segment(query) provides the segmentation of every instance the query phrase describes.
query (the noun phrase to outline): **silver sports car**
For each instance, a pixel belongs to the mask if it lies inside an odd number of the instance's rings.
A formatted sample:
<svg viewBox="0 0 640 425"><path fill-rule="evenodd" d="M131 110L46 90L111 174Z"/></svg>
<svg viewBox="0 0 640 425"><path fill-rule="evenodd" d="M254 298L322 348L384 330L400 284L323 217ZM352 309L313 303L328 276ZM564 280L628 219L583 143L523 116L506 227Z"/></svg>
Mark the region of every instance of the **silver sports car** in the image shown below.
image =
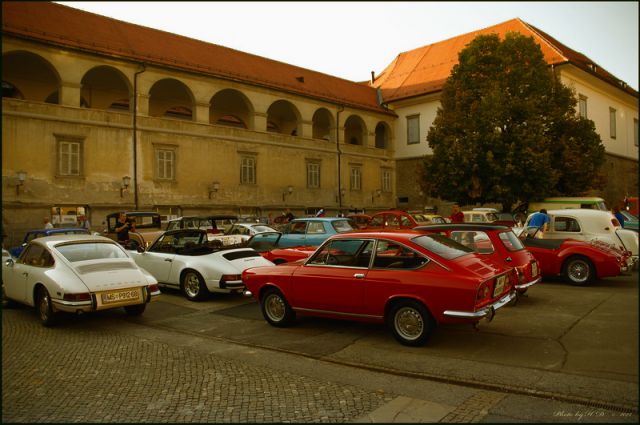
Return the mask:
<svg viewBox="0 0 640 425"><path fill-rule="evenodd" d="M244 284L241 277L243 271L252 267L273 265L273 263L263 257L253 249L240 246L224 246L220 240L208 240L207 231L199 229L179 229L165 232L157 241L146 250L130 251L131 255L139 266L148 271L158 280L159 284L181 289L187 299L194 301L205 299L212 292L220 292L225 293L244 291Z"/></svg>
<svg viewBox="0 0 640 425"><path fill-rule="evenodd" d="M83 235L59 235L39 238L30 241L18 258L4 260L2 268L3 303L17 302L35 307L43 324L48 327L55 323L58 312L81 313L123 307L129 315L138 315L144 312L146 304L161 294L155 278L137 265L123 248L112 240L101 236Z"/></svg>

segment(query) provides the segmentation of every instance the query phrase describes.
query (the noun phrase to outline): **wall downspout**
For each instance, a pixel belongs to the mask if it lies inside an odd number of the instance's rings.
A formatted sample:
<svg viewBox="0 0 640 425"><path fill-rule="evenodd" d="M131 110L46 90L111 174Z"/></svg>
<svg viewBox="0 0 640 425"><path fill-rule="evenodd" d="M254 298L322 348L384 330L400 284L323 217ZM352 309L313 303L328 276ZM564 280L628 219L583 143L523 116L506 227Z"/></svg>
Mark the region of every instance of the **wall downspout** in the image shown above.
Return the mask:
<svg viewBox="0 0 640 425"><path fill-rule="evenodd" d="M344 105L340 105L340 109L336 112L336 140L337 162L337 170L338 176L337 180L338 184L338 199L339 209L338 213L342 213L342 195L341 172L341 160L340 137L340 128L339 121L340 113L344 111Z"/></svg>
<svg viewBox="0 0 640 425"><path fill-rule="evenodd" d="M139 210L138 182L137 161L137 79L138 75L146 71L146 67L144 63L141 63L142 70L134 73L133 114L132 120L133 136L133 185L134 197L135 211Z"/></svg>

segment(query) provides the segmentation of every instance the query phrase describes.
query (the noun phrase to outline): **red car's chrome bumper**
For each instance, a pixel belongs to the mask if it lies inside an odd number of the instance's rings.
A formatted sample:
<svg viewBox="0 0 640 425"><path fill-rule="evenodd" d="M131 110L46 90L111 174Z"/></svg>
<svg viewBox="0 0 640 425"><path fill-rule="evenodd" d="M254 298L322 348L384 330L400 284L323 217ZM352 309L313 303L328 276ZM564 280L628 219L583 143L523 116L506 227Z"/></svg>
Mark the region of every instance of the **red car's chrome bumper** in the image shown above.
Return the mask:
<svg viewBox="0 0 640 425"><path fill-rule="evenodd" d="M490 305L481 309L481 310L471 312L465 311L445 310L443 314L446 316L459 318L474 319L478 319L487 318L489 322L492 320L496 310L506 305L516 298L516 291L512 291L501 298Z"/></svg>
<svg viewBox="0 0 640 425"><path fill-rule="evenodd" d="M523 290L532 286L538 283L542 278L540 275L538 278L526 283L518 284L514 286L516 290Z"/></svg>

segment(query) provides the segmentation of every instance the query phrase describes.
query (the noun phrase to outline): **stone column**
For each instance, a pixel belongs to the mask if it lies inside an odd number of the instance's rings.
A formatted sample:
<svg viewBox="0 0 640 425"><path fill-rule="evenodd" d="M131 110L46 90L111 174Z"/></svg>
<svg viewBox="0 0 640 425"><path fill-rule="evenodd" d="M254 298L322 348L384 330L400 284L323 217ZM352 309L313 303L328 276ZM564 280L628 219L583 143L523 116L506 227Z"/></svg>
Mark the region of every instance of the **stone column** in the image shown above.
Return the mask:
<svg viewBox="0 0 640 425"><path fill-rule="evenodd" d="M209 123L209 119L210 105L208 102L195 102L195 106L193 121L201 123Z"/></svg>
<svg viewBox="0 0 640 425"><path fill-rule="evenodd" d="M299 135L298 136L306 138L312 138L313 136L313 122L311 121L300 121L299 127L300 131Z"/></svg>
<svg viewBox="0 0 640 425"><path fill-rule="evenodd" d="M137 106L138 112L136 113L140 116L148 116L149 114L149 100L150 98L148 94L138 93L137 98Z"/></svg>
<svg viewBox="0 0 640 425"><path fill-rule="evenodd" d="M267 131L267 113L259 112L255 112L253 118L253 129L257 131Z"/></svg>
<svg viewBox="0 0 640 425"><path fill-rule="evenodd" d="M81 84L69 82L61 82L59 90L59 104L67 106L80 107L81 89Z"/></svg>

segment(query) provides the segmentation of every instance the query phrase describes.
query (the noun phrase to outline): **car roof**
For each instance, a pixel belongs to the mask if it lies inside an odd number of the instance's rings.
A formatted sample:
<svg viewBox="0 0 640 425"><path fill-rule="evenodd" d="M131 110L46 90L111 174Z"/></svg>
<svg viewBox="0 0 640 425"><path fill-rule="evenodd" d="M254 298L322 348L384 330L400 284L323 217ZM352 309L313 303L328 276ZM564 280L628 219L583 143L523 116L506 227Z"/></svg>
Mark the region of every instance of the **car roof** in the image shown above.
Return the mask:
<svg viewBox="0 0 640 425"><path fill-rule="evenodd" d="M312 221L321 221L328 222L342 220L350 220L350 218L348 217L303 217L299 218L292 219L291 222Z"/></svg>
<svg viewBox="0 0 640 425"><path fill-rule="evenodd" d="M432 230L436 231L457 230L477 231L498 230L507 230L511 228L505 225L497 224L492 224L484 223L480 224L470 223L451 223L449 224L440 224L423 226L419 226L413 229L416 230Z"/></svg>
<svg viewBox="0 0 640 425"><path fill-rule="evenodd" d="M576 209L566 208L568 209L547 210L548 215L566 215L580 217L608 217L612 215L612 213L608 211L597 210L593 209Z"/></svg>
<svg viewBox="0 0 640 425"><path fill-rule="evenodd" d="M201 219L208 220L215 219L213 220L226 219L233 219L237 221L238 217L234 215L198 215L196 216L184 216L174 219L168 221L174 222L172 221L178 221L186 219Z"/></svg>
<svg viewBox="0 0 640 425"><path fill-rule="evenodd" d="M62 233L72 231L88 233L90 233L88 229L79 227L71 227L69 228L64 228L42 229L37 229L29 230L28 233L45 233L49 234L58 233Z"/></svg>
<svg viewBox="0 0 640 425"><path fill-rule="evenodd" d="M88 241L89 242L93 241L96 242L106 242L110 243L117 244L114 240L103 236L87 234L62 234L60 235L56 235L39 238L33 240L29 243L37 243L45 245L50 248L60 243Z"/></svg>
<svg viewBox="0 0 640 425"><path fill-rule="evenodd" d="M403 241L409 240L415 237L425 235L424 233L416 231L413 229L405 229L407 230L393 231L387 231L361 232L357 231L339 234L332 236L331 239L343 239L358 238L371 239L375 238L380 239L387 239Z"/></svg>
<svg viewBox="0 0 640 425"><path fill-rule="evenodd" d="M167 231L166 231L160 236L170 235L174 235L180 233L193 233L195 232L202 233L206 234L208 232L206 230L197 228L186 228L184 229L175 229Z"/></svg>

